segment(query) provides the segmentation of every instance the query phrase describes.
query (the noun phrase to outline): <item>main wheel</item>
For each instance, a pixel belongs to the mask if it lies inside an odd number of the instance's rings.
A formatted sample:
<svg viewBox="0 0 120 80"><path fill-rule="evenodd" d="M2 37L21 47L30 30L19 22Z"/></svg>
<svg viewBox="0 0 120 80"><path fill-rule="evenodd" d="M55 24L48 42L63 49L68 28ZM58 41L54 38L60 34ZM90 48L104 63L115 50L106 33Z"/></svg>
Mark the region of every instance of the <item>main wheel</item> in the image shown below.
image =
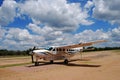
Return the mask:
<svg viewBox="0 0 120 80"><path fill-rule="evenodd" d="M53 64L54 61L52 60L50 60L50 64Z"/></svg>
<svg viewBox="0 0 120 80"><path fill-rule="evenodd" d="M64 62L64 64L68 64L68 59L65 59Z"/></svg>

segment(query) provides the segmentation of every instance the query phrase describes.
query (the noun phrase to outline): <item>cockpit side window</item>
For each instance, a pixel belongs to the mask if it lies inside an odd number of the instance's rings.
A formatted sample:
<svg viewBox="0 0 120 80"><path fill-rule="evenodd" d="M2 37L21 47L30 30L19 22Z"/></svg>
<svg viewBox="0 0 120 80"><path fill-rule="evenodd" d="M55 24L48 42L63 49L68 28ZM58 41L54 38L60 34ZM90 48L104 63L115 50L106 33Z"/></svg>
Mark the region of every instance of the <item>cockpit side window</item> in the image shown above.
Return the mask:
<svg viewBox="0 0 120 80"><path fill-rule="evenodd" d="M52 50L55 51L55 48Z"/></svg>
<svg viewBox="0 0 120 80"><path fill-rule="evenodd" d="M51 51L53 48L54 47L49 47L45 49Z"/></svg>

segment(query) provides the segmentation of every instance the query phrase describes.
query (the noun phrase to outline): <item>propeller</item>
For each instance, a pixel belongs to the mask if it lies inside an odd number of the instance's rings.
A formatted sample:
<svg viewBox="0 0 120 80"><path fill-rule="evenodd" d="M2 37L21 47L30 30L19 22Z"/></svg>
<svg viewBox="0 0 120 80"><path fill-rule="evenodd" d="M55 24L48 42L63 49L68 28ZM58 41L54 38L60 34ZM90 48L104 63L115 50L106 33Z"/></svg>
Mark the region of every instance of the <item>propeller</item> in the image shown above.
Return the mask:
<svg viewBox="0 0 120 80"><path fill-rule="evenodd" d="M32 52L36 49L35 45L32 49L31 48L29 53L31 56L32 63L34 63L34 58L33 57L34 53Z"/></svg>

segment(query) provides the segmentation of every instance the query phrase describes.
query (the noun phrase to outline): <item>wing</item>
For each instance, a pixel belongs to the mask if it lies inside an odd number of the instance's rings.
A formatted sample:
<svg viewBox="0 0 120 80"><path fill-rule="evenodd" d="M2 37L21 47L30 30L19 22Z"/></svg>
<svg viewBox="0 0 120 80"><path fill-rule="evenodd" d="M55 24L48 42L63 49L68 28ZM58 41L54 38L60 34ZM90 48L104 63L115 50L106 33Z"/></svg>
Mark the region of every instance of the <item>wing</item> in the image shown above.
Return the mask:
<svg viewBox="0 0 120 80"><path fill-rule="evenodd" d="M104 42L106 42L106 40L100 40L91 42L83 43L82 43L71 45L59 47L60 48L66 48L67 49L72 48L83 47L88 46L99 43Z"/></svg>

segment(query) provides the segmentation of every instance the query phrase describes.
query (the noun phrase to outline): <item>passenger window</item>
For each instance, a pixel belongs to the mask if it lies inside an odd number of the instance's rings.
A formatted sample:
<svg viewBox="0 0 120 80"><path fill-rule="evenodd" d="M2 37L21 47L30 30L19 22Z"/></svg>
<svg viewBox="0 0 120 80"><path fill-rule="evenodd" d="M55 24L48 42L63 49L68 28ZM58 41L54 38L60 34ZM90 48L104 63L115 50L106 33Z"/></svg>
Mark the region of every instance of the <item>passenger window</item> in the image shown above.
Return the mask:
<svg viewBox="0 0 120 80"><path fill-rule="evenodd" d="M52 50L55 51L55 48Z"/></svg>
<svg viewBox="0 0 120 80"><path fill-rule="evenodd" d="M61 48L59 48L59 51L61 51Z"/></svg>

